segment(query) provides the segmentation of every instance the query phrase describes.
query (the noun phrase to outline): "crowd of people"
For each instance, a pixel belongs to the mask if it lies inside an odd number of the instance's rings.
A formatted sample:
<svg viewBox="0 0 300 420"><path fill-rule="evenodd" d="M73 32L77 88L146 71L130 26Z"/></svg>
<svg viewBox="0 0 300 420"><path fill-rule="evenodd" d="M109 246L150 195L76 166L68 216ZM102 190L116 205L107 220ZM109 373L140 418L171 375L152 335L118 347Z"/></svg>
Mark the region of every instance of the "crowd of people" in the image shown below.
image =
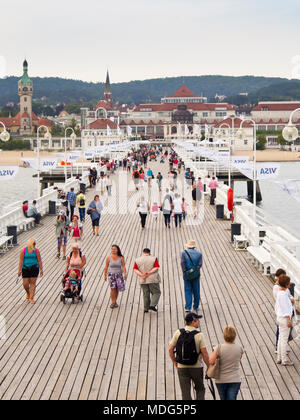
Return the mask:
<svg viewBox="0 0 300 420"><path fill-rule="evenodd" d="M76 196L73 187L68 193L58 190L58 196L62 201L64 209L59 211L55 225L55 232L57 240L57 259L62 258L65 262L66 273L63 293L69 288L76 298L80 299L82 274L87 266L87 259L83 251L82 239L86 232L84 224L88 215L91 219L93 236L99 236L100 219L104 208L101 198L106 189L109 198L112 194L112 176L119 166L125 171L130 171L133 183L137 191L152 188L155 178L162 201L151 202L143 193L135 204L140 217L142 229L146 228L147 216L151 213L156 222L161 211L164 218L165 229L170 229L172 218L176 227L180 229L187 215L187 202L180 194L177 187L177 178L185 164L171 151L146 147L133 151L120 161L102 161L97 165L89 169L89 177L90 187L100 191L89 204L83 190ZM183 400L192 400L191 386L194 385L197 400L205 399L204 372L204 363L216 382L217 389L221 400L233 400L237 399L241 384L240 365L244 350L236 341L237 333L234 327L229 325L223 330L224 342L215 346L211 355L207 351L205 335L199 331L200 320L204 315L200 313L201 295L201 269L203 265L203 256L192 238L186 245L180 256L185 300L185 327L176 331L169 345L169 355L177 371ZM283 270L278 270L274 288L275 310L278 325L276 340L277 363L287 366L293 365L288 356L288 347L295 311L293 297L289 291L290 279ZM142 291L144 314L151 312L157 313L162 292L159 257L153 254L149 248L145 248L136 259L131 271L136 275ZM126 258L118 245L114 244L105 261L104 272L104 281L109 283L111 307L112 311L119 307L119 295L125 291L127 278ZM20 252L19 261L18 276L22 276L27 301L34 304L37 277L43 275L43 262L34 238L30 238L27 247ZM192 217L198 217L206 186L201 178L196 179L193 173L189 169L185 169L184 179L192 197ZM156 161L169 165L168 178L169 184L163 195L163 176L161 172L154 174L151 162ZM24 214L33 216L39 224L41 219L34 210L34 202L30 207L26 201L23 205ZM218 182L213 176L209 181L208 186L211 190L211 204L214 204ZM70 237L72 252L67 256L67 244Z"/></svg>

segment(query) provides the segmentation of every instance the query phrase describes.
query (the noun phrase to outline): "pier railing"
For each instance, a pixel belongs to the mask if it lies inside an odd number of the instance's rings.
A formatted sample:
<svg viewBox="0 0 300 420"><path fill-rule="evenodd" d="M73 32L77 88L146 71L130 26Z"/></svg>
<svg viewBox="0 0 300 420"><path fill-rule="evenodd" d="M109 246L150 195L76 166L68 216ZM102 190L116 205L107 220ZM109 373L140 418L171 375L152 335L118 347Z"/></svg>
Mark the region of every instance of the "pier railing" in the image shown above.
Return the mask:
<svg viewBox="0 0 300 420"><path fill-rule="evenodd" d="M295 295L297 307L300 311L300 243L299 239L272 221L268 214L258 207L256 209L256 223L253 218L253 204L245 199L236 199L234 209L234 222L241 224L241 235L246 238L249 246L255 247L259 247L264 245L264 241L268 244L270 251L271 273L274 274L278 268L283 268L291 278L293 283L295 283ZM210 171L217 165L213 162L205 163L200 163L195 161L195 156L188 150L184 148L175 147L175 150L185 163L185 167L191 169L194 173L196 178L200 176L206 185L207 192L210 194L207 177L209 171ZM217 191L216 204L223 204L225 217L229 218L230 214L227 205L227 198L228 186L220 184Z"/></svg>
<svg viewBox="0 0 300 420"><path fill-rule="evenodd" d="M18 233L26 230L27 222L26 218L23 213L22 206L21 202L17 202L11 205L12 209L0 217L0 234L6 234L8 226L17 226ZM36 205L38 212L43 216L47 214L49 210L49 201L57 202L57 206L61 204L57 197L57 191L54 186L43 190L43 196L36 199L37 204ZM78 193L80 189L80 183L84 183L87 184L88 180L88 174L86 171L81 178L81 181L75 178L68 179L67 183L58 185L63 191L68 192L72 188L74 188L74 192Z"/></svg>

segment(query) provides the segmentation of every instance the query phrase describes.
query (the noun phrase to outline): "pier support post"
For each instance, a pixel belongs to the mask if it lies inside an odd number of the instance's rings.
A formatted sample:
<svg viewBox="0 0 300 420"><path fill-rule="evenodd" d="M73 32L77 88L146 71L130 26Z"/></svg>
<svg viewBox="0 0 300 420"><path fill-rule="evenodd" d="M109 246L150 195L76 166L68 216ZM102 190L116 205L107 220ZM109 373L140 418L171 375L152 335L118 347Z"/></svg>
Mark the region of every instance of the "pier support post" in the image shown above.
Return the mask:
<svg viewBox="0 0 300 420"><path fill-rule="evenodd" d="M253 203L254 200L253 199L254 192L253 191L253 181L249 180L251 181L247 181L247 189L248 197L249 201ZM262 200L262 196L260 188L259 181L256 181L256 198L257 202L261 202Z"/></svg>

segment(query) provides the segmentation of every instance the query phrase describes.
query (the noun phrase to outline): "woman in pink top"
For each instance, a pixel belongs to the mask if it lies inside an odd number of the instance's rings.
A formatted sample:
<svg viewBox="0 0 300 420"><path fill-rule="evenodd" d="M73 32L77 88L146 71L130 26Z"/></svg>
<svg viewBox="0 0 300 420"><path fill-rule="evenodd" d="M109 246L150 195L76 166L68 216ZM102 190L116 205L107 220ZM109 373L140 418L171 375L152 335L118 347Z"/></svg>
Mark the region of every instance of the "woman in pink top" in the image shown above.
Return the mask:
<svg viewBox="0 0 300 420"><path fill-rule="evenodd" d="M83 271L86 264L86 258L84 254L80 251L77 243L76 243L72 245L72 250L71 255L67 257L66 268L68 270L75 270L77 275L79 270L80 273L81 272Z"/></svg>
<svg viewBox="0 0 300 420"><path fill-rule="evenodd" d="M200 177L198 179L197 188L201 191L203 191L204 187L203 189L203 184Z"/></svg>
<svg viewBox="0 0 300 420"><path fill-rule="evenodd" d="M71 225L69 227L70 234L72 238L75 242L79 242L82 238L83 233L83 229L82 224L79 223L79 219L77 215L74 215L72 221L73 221Z"/></svg>
<svg viewBox="0 0 300 420"><path fill-rule="evenodd" d="M211 189L211 197L210 204L213 205L215 204L216 194L216 190L218 186L218 184L216 180L215 181L215 177L213 177L209 184L209 188Z"/></svg>

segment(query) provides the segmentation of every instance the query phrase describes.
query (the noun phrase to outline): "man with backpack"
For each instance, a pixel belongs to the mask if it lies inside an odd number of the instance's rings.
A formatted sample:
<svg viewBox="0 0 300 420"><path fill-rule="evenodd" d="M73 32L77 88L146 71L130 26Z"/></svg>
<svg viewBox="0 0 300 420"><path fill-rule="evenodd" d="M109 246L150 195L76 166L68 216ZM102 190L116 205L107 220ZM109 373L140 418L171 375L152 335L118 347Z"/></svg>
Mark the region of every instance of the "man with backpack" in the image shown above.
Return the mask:
<svg viewBox="0 0 300 420"><path fill-rule="evenodd" d="M185 301L186 301L185 308L186 314L192 310L192 305L195 312L198 312L200 303L200 271L203 264L203 260L202 253L196 250L196 244L194 240L190 240L186 247L187 249L182 252L181 257L181 265L183 274L184 282Z"/></svg>
<svg viewBox="0 0 300 420"><path fill-rule="evenodd" d="M133 173L133 179L136 190L137 192L139 189L140 178L140 174L139 172L136 168Z"/></svg>
<svg viewBox="0 0 300 420"><path fill-rule="evenodd" d="M188 313L185 319L186 324L185 328L176 331L171 341L169 348L169 355L177 371L183 400L192 400L191 389L192 382L196 393L196 400L205 400L204 374L203 361L209 368L209 356L206 347L204 336L198 329L200 316L194 313Z"/></svg>
<svg viewBox="0 0 300 420"><path fill-rule="evenodd" d="M84 191L80 191L79 195L77 197L77 201L76 199L78 209L79 209L80 220L82 223L85 222L86 208L86 198L83 192Z"/></svg>

